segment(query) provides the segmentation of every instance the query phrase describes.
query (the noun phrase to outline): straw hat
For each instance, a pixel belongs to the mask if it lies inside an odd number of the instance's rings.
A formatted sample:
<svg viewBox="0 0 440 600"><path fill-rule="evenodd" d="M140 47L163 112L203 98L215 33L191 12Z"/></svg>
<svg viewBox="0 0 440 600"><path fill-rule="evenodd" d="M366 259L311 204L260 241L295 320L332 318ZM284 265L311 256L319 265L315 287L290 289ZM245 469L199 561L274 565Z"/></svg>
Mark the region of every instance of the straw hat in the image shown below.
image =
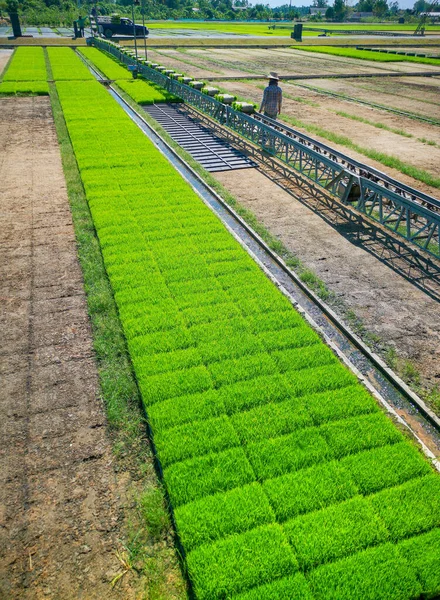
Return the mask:
<svg viewBox="0 0 440 600"><path fill-rule="evenodd" d="M279 81L279 78L278 73L274 72L270 72L266 77L268 79Z"/></svg>

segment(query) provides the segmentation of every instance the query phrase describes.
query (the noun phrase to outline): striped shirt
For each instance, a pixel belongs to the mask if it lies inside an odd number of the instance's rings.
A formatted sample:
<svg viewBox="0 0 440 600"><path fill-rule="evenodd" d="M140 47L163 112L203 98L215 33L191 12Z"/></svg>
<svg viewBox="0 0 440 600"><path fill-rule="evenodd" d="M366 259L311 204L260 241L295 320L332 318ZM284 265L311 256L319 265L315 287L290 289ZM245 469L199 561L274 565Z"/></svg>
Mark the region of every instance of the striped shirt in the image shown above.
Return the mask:
<svg viewBox="0 0 440 600"><path fill-rule="evenodd" d="M281 88L277 85L270 85L265 88L263 98L260 109L260 111L264 110L265 114L273 118L277 116L278 112L278 108L281 103L282 97L282 92Z"/></svg>

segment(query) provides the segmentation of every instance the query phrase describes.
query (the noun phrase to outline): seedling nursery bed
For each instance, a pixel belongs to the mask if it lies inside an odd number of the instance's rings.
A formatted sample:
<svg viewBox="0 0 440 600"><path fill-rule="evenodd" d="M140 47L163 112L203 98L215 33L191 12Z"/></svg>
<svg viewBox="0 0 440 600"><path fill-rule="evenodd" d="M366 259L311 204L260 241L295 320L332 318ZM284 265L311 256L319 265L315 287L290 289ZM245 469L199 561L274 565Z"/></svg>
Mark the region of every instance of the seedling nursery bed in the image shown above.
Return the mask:
<svg viewBox="0 0 440 600"><path fill-rule="evenodd" d="M139 129L70 48L48 48L47 55L120 316L170 502L192 592L199 600L241 599L409 599L440 594L440 478L410 438L402 434L354 375L345 367L186 182ZM5 75L4 81L47 81L41 48L24 48L17 51ZM129 82L124 69L104 53L84 50L84 55L106 75L117 74L118 85Z"/></svg>

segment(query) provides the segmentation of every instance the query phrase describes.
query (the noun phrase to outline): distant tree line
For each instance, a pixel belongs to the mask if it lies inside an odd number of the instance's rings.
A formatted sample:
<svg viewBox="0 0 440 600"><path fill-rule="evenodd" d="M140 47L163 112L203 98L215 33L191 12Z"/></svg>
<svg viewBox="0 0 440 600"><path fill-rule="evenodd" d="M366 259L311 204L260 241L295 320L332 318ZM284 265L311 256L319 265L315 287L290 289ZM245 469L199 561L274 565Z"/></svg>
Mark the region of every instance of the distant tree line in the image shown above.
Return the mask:
<svg viewBox="0 0 440 600"><path fill-rule="evenodd" d="M402 15L409 17L430 9L430 4L424 0L417 0L412 10L401 11L396 0L359 0L355 5L350 7L345 0L334 0L332 6L328 0L313 0L313 6L322 9L317 15L310 16L309 6L291 7L290 3L274 8L262 3L251 6L248 0L140 0L140 5L135 7L135 17L139 20L144 12L145 20L176 19L225 20L234 21L255 20L259 21L276 20L290 20L301 19L307 16L313 21L326 20L340 22L347 18L351 12L371 12L376 19L395 19ZM122 16L131 16L133 0L118 0L114 2L82 0L73 0L0 0L0 17L4 17L9 12L18 12L24 25L72 26L73 20L77 18L78 14L87 15L93 6L97 6L99 14L108 15L116 12Z"/></svg>

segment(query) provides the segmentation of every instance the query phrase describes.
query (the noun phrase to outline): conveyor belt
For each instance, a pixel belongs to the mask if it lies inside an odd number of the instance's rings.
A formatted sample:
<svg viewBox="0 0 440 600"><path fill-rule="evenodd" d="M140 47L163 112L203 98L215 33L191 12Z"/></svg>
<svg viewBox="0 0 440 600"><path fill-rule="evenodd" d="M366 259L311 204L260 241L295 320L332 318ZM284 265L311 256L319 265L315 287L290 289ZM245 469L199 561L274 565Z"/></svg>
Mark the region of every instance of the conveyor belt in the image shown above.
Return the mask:
<svg viewBox="0 0 440 600"><path fill-rule="evenodd" d="M254 167L255 163L242 153L214 135L210 130L195 122L187 115L180 112L178 108L167 104L153 105L144 107L145 111L159 123L172 138L208 171L213 172Z"/></svg>

